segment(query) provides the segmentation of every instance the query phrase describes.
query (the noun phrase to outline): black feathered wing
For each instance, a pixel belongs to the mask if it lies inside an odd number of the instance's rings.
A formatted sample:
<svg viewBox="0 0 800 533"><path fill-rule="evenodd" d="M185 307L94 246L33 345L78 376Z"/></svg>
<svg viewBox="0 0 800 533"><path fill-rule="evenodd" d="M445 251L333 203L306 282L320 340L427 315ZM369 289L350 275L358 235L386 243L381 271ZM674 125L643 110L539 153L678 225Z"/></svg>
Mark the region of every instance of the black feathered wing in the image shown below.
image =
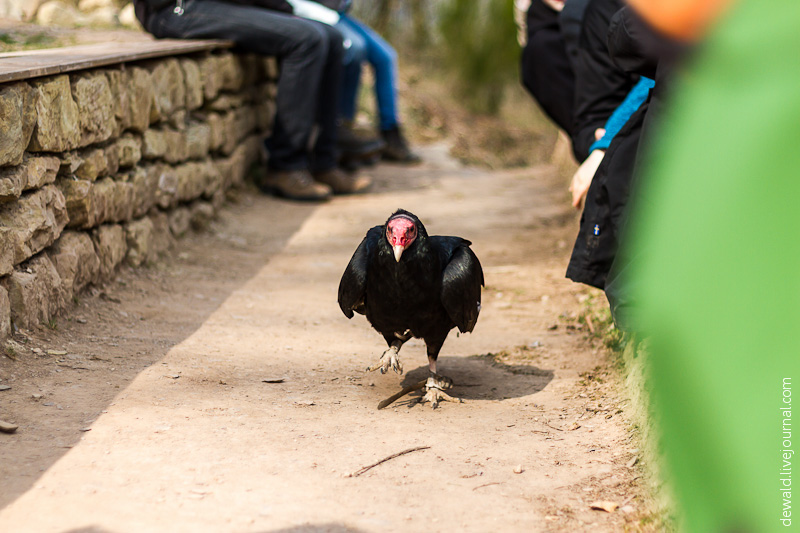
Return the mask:
<svg viewBox="0 0 800 533"><path fill-rule="evenodd" d="M367 275L371 255L383 233L383 226L375 226L369 230L364 238L355 251L341 278L338 293L338 302L342 311L348 318L352 318L355 311L364 315L364 301Z"/></svg>
<svg viewBox="0 0 800 533"><path fill-rule="evenodd" d="M479 260L469 247L469 241L456 237L436 237L432 238L433 243L439 250L445 260L445 267L443 271L441 299L442 303L450 317L462 333L471 332L474 328L477 321L481 305L481 288L484 284L483 272Z"/></svg>

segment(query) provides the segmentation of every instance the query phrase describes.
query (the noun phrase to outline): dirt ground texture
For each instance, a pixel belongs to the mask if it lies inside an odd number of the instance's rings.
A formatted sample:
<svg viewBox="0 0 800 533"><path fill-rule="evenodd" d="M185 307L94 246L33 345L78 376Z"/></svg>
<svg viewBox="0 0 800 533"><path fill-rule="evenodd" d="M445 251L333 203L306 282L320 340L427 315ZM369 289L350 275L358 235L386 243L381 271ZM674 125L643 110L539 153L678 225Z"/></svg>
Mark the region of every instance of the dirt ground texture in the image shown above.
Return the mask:
<svg viewBox="0 0 800 533"><path fill-rule="evenodd" d="M384 164L369 170L376 183L368 195L336 198L323 206L292 203L241 190L210 231L184 238L170 256L147 268L121 270L115 280L84 295L52 325L16 335L16 360L0 356L0 417L20 425L16 434L0 434L0 522L4 531L62 532L217 531L255 532L516 531L654 531L648 484L637 460L639 446L625 414L627 403L611 355L575 322L589 292L563 277L578 220L568 203L565 177L550 166L494 172L459 167L439 144L421 150L426 163L412 169ZM431 234L455 234L470 239L486 271L481 317L473 334L448 337L439 360L440 372L453 378L461 404L411 405L415 393L379 412L377 403L427 374L423 342L412 340L399 352L407 374L363 372L386 349L382 339L359 314L348 322L335 303L339 277L366 229L382 222L399 206L418 214ZM356 477L347 476L392 454L417 447L428 447L389 460ZM597 500L619 504L613 513L589 508Z"/></svg>

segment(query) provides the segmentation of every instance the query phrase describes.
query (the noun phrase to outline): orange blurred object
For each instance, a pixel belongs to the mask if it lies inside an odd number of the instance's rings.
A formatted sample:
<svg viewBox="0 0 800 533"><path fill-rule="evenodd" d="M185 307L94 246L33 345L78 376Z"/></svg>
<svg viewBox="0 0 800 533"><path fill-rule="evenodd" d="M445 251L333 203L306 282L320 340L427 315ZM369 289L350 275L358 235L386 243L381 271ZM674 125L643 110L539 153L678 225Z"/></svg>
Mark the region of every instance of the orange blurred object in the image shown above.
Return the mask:
<svg viewBox="0 0 800 533"><path fill-rule="evenodd" d="M635 9L640 16L654 28L667 36L683 41L692 42L701 39L706 33L711 25L729 6L733 4L733 0L627 0L631 7Z"/></svg>

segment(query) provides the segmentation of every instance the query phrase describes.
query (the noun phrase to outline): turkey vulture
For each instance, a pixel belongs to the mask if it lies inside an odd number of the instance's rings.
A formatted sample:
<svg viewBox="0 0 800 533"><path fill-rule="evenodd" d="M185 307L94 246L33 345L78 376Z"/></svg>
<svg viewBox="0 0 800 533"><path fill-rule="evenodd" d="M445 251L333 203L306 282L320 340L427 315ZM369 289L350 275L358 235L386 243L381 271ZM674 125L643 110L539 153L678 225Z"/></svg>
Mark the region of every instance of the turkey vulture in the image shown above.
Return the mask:
<svg viewBox="0 0 800 533"><path fill-rule="evenodd" d="M450 330L456 326L462 333L474 330L481 307L481 288L485 282L479 260L469 247L472 242L456 236L429 236L420 220L410 212L400 209L390 216L384 225L371 228L356 250L344 272L339 285L338 302L345 316L352 318L355 312L365 315L370 324L383 336L389 346L375 365L368 367L367 371L381 370L384 374L390 367L400 375L404 371L397 354L403 344L412 337L423 339L426 345L430 375L425 386L426 394L421 401L430 401L435 409L439 401L455 399L442 392L452 386L452 380L437 373L437 356Z"/></svg>

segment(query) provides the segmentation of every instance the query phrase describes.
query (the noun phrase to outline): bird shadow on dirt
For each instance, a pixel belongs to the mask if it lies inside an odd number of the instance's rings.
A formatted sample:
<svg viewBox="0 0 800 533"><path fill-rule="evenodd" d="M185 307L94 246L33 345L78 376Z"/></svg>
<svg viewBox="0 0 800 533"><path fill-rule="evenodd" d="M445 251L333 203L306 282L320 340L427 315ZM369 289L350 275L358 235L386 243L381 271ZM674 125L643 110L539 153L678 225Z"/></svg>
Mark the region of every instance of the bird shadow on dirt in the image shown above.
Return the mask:
<svg viewBox="0 0 800 533"><path fill-rule="evenodd" d="M530 364L510 364L496 361L490 354L467 357L439 357L438 362L438 372L452 379L454 383L453 388L447 393L464 400L503 400L531 395L543 390L554 377L554 371L540 368ZM429 377L428 366L421 366L405 374L401 387L410 386Z"/></svg>

